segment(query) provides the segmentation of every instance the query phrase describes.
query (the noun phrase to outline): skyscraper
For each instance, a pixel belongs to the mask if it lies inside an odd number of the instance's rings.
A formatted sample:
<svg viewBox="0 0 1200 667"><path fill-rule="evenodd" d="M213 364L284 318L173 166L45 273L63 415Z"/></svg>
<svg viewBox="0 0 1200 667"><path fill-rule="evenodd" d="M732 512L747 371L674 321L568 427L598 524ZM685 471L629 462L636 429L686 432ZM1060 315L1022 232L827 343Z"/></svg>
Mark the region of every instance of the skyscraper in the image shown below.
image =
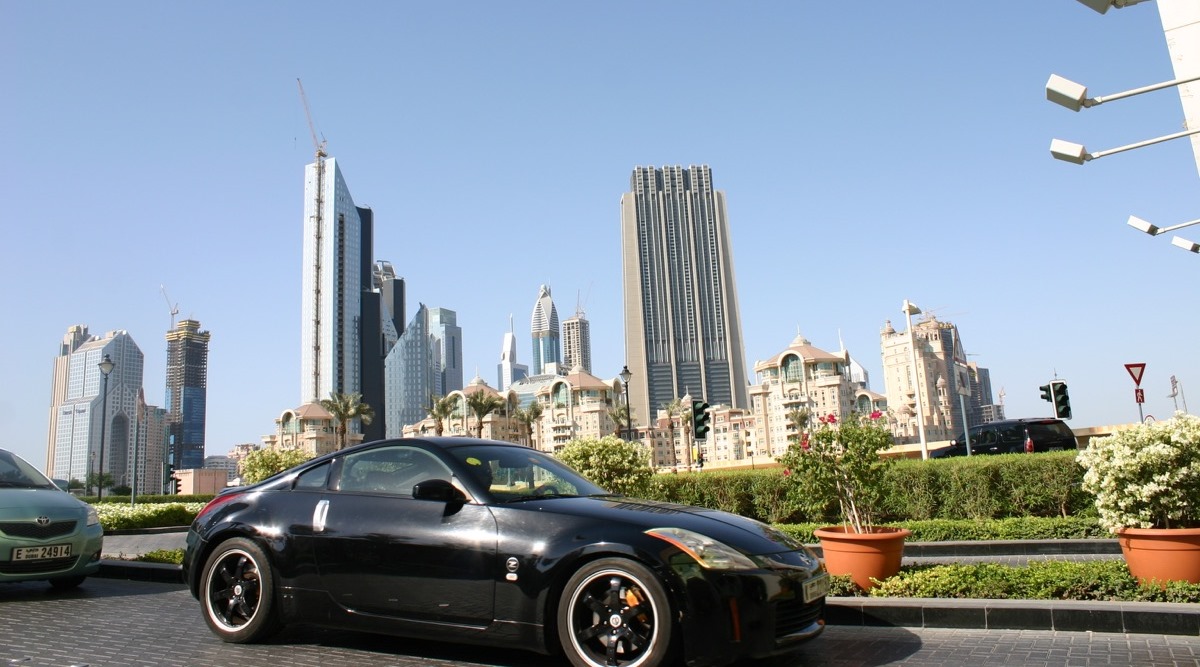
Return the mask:
<svg viewBox="0 0 1200 667"><path fill-rule="evenodd" d="M456 312L445 308L432 308L428 309L429 329L437 375L434 391L440 396L463 388L462 350L462 329L456 324Z"/></svg>
<svg viewBox="0 0 1200 667"><path fill-rule="evenodd" d="M675 167L635 167L631 179L631 192L623 194L621 203L622 251L627 365L633 374L628 388L633 413L651 419L660 407L685 395L737 408L749 408L744 352L724 192L714 190L708 166Z"/></svg>
<svg viewBox="0 0 1200 667"><path fill-rule="evenodd" d="M497 387L502 391L507 391L512 383L528 377L528 366L517 363L517 340L513 330L512 317L510 313L510 331L504 334L500 361L497 368Z"/></svg>
<svg viewBox="0 0 1200 667"><path fill-rule="evenodd" d="M109 473L115 484L127 484L139 397L142 390L144 355L125 330L113 330L101 336L89 336L87 326L77 325L68 330L55 361L47 459L47 476L86 483L89 473ZM107 353L114 365L106 384L98 365ZM104 419L104 455L100 456L101 419ZM107 401L102 391L107 384Z"/></svg>
<svg viewBox="0 0 1200 667"><path fill-rule="evenodd" d="M541 285L531 318L531 328L533 351L531 366L533 375L539 375L545 372L546 364L561 364L560 322L551 295L551 291L549 285Z"/></svg>
<svg viewBox="0 0 1200 667"><path fill-rule="evenodd" d="M359 209L355 206L335 158L329 158L307 165L305 172L305 217L303 226L301 403L308 403L328 398L331 392L349 393L362 391L361 371L362 349L360 335L364 268L369 273L370 262L363 266L363 227Z"/></svg>
<svg viewBox="0 0 1200 667"><path fill-rule="evenodd" d="M387 353L383 348L385 320L397 316L394 312L383 312L396 304L383 304L385 296L375 285L373 250L373 213L371 209L355 206L335 158L322 158L306 166L302 285L302 318L301 403L310 403L329 398L332 393L361 393L363 403L377 409L385 403L382 361ZM386 426L379 422L363 431L366 438L376 437Z"/></svg>
<svg viewBox="0 0 1200 667"><path fill-rule="evenodd" d="M167 411L168 426L169 460L179 469L203 468L205 445L207 367L210 332L200 330L200 322L190 319L178 321L175 328L166 334L167 349L165 405Z"/></svg>
<svg viewBox="0 0 1200 667"><path fill-rule="evenodd" d="M572 371L578 366L587 372L591 374L590 324L581 308L574 315L563 322L563 349L564 365L568 371Z"/></svg>
<svg viewBox="0 0 1200 667"><path fill-rule="evenodd" d="M386 384L384 408L387 438L401 437L404 425L414 424L425 418L435 387L433 349L428 330L428 308L420 303L417 311L387 356L384 373Z"/></svg>

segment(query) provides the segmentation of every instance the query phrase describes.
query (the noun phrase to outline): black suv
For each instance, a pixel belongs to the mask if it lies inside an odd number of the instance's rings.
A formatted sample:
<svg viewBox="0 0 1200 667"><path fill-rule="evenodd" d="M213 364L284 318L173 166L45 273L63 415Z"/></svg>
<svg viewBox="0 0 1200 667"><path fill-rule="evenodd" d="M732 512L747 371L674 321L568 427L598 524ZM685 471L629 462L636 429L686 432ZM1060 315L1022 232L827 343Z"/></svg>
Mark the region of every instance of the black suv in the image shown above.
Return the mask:
<svg viewBox="0 0 1200 667"><path fill-rule="evenodd" d="M971 454L993 454L1073 450L1077 448L1077 441L1071 429L1062 420L1051 418L1034 419L1016 419L990 422L969 428ZM952 442L950 446L931 452L930 457L937 458L967 455L967 445L962 434Z"/></svg>

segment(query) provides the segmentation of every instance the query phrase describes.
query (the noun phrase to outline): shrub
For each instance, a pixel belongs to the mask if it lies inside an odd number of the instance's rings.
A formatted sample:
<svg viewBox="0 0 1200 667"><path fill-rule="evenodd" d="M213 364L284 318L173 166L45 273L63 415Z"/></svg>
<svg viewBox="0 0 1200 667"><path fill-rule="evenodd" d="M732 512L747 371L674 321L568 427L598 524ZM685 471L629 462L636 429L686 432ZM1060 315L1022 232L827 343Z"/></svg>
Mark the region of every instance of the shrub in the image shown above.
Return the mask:
<svg viewBox="0 0 1200 667"><path fill-rule="evenodd" d="M1093 439L1087 449L1078 453L1078 462L1086 471L1083 478L1083 489L1093 495L1102 525L1114 532L1123 527L1144 528L1200 527L1200 417L1178 413L1172 419L1138 426L1106 437Z"/></svg>
<svg viewBox="0 0 1200 667"><path fill-rule="evenodd" d="M644 489L654 473L647 450L643 445L609 435L599 439L580 439L569 442L556 454L557 458L580 473L591 481L613 492L634 495Z"/></svg>

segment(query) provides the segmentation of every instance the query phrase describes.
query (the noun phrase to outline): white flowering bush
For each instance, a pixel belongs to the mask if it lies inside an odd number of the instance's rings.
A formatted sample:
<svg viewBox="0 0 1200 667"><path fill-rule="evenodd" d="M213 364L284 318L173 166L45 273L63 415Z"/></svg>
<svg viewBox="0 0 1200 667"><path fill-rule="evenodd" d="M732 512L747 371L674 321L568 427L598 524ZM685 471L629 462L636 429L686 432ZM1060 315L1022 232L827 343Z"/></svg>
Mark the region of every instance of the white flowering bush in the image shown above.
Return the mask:
<svg viewBox="0 0 1200 667"><path fill-rule="evenodd" d="M1121 528L1173 528L1200 527L1200 417L1178 413L1171 419L1137 426L1106 437L1093 439L1087 448L1078 454L1077 461L1085 470L1082 488L1094 496L1101 526L1114 533Z"/></svg>

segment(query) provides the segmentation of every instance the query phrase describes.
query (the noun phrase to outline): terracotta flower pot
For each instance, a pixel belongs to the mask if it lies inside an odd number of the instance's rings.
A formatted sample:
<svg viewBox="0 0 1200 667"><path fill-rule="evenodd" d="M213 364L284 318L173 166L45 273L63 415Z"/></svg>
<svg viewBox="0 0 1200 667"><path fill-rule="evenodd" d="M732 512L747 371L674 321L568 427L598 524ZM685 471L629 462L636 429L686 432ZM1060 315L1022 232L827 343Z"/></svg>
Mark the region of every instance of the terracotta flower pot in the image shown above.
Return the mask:
<svg viewBox="0 0 1200 667"><path fill-rule="evenodd" d="M1163 585L1169 581L1185 581L1195 584L1200 582L1200 528L1153 529L1123 528L1117 531L1118 540L1131 574L1143 583L1158 582Z"/></svg>
<svg viewBox="0 0 1200 667"><path fill-rule="evenodd" d="M813 533L819 538L826 567L829 573L835 575L850 575L855 584L866 591L876 585L871 579L882 580L894 575L899 571L903 555L904 540L912 533L908 529L892 527L872 527L863 533L855 533L842 526L831 526L817 529Z"/></svg>

